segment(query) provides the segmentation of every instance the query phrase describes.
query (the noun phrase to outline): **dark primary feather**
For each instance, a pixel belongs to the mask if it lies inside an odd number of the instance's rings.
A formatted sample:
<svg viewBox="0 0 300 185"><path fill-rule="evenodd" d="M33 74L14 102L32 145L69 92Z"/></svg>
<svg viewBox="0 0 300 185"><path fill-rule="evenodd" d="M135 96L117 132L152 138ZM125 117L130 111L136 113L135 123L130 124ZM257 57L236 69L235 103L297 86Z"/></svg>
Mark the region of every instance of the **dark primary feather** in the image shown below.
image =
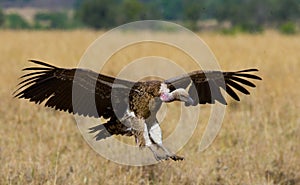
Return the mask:
<svg viewBox="0 0 300 185"><path fill-rule="evenodd" d="M247 69L243 70L234 72L206 71L196 71L180 76L178 76L164 81L169 86L171 90L175 90L177 88L186 88L193 82L189 89L189 93L195 101L194 105L201 104L210 103L214 103L217 101L223 104L227 104L220 90L220 89L224 89L232 98L238 101L240 100L237 94L234 90L236 90L244 94L250 94L248 90L243 86L255 87L255 84L249 81L249 79L257 80L261 80L260 77L249 73L259 71L256 69Z"/></svg>
<svg viewBox="0 0 300 185"><path fill-rule="evenodd" d="M111 100L115 100L115 107L117 107L120 112L125 111L125 107L126 102L123 98L127 95L134 83L129 81L116 79L112 77L107 76L96 73L90 70L82 69L68 69L60 68L38 61L33 60L29 61L41 66L37 67L33 67L25 68L24 71L30 71L21 77L23 81L19 83L19 87L14 93L14 97L27 99L38 104L45 102L45 106L51 107L57 110L62 110L71 113L77 113L80 115L96 117L103 117L108 118L114 115L113 106ZM113 87L117 90L112 91ZM112 93L114 97L110 97Z"/></svg>

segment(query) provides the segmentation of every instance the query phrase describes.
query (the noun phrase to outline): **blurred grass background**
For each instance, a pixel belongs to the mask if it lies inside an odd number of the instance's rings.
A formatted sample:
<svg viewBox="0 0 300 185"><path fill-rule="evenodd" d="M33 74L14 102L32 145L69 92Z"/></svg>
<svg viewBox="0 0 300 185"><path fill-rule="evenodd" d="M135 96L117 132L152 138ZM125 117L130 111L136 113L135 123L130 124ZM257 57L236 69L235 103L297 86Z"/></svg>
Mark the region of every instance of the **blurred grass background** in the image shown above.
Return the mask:
<svg viewBox="0 0 300 185"><path fill-rule="evenodd" d="M299 94L300 44L300 35L285 36L269 30L259 35L240 34L229 36L212 33L200 33L199 35L209 46L215 54L222 69L227 70L236 70L252 67L260 68L259 74L264 80L256 83L258 88L251 89L251 96L241 96L241 103L229 101L221 131L212 146L204 152L199 153L198 148L201 135L201 129L205 126L209 112L209 106L203 106L200 117L199 126L188 143L178 154L186 157L183 162L166 161L153 166L135 167L119 165L105 159L92 150L81 136L71 115L63 112L59 112L21 100L13 99L12 94L18 82L18 77L22 75L22 68L30 66L27 59L38 59L56 65L64 67L75 67L87 47L104 32L87 30L65 31L15 31L1 30L0 59L1 63L0 96L1 100L0 113L0 184L300 184L300 120L299 116L300 100ZM113 75L117 73L115 63L107 66L107 74ZM158 49L157 54L162 54L171 58L175 53L165 50ZM142 51L135 47L129 55L134 57ZM173 123L167 119L163 126ZM186 58L182 59L182 64L186 66ZM176 105L171 108L176 110ZM120 58L127 54L123 53Z"/></svg>

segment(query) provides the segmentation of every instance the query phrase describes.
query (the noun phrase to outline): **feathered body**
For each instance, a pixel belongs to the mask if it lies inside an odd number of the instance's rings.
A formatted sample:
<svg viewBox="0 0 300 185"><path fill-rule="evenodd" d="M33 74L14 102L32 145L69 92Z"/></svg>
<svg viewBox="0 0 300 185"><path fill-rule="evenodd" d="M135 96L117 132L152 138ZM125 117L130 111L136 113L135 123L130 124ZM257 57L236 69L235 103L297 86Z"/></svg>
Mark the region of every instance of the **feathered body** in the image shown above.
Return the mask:
<svg viewBox="0 0 300 185"><path fill-rule="evenodd" d="M133 87L129 96L129 102L130 110L134 112L136 116L141 117L146 119L150 117L152 112L153 113L157 114L156 113L159 109L162 103L163 102L159 99L160 95L160 87L162 82L160 81L148 81L144 82L139 82L135 83Z"/></svg>

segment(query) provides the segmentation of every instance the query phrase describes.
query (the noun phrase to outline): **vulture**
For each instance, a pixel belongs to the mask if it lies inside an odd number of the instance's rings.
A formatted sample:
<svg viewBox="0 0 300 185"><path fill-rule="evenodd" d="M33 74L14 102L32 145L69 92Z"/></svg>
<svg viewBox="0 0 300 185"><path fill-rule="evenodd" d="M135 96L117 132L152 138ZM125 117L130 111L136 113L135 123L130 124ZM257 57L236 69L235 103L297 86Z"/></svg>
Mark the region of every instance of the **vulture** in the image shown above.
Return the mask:
<svg viewBox="0 0 300 185"><path fill-rule="evenodd" d="M20 77L23 81L18 84L17 90L13 94L15 98L26 99L37 104L44 102L46 107L50 107L56 110L65 111L69 113L98 118L104 118L107 122L98 125L90 128L90 132L96 134L94 139L98 140L115 135L134 136L136 144L140 147L147 147L152 151L156 160L164 160L171 159L175 161L185 159L171 152L163 145L162 138L162 132L156 116L162 104L177 101L184 102L185 106L196 106L199 104L213 104L217 102L227 105L226 101L221 90L225 92L236 101L240 100L236 90L244 94L250 94L245 86L252 87L256 87L252 80L262 80L259 76L253 74L258 69L247 69L233 72L211 71L205 71L199 70L165 80L132 81L120 79L97 73L88 69L77 68L69 69L57 67L40 61L32 60L29 61L39 66L24 68L27 73Z"/></svg>

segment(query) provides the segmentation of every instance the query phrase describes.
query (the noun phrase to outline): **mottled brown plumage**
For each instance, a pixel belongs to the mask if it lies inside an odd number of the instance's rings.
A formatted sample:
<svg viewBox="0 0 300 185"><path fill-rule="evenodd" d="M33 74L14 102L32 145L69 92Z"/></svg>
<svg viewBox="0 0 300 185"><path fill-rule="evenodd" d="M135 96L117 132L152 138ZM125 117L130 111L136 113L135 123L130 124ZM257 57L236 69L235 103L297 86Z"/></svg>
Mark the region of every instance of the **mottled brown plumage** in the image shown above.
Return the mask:
<svg viewBox="0 0 300 185"><path fill-rule="evenodd" d="M151 116L151 112L157 112L160 107L162 102L159 99L160 95L159 90L162 82L160 81L148 81L144 82L138 82L131 88L133 89L130 94L129 98L130 100L129 102L130 108L137 116L142 117L146 119Z"/></svg>
<svg viewBox="0 0 300 185"><path fill-rule="evenodd" d="M261 80L261 78L251 73L257 71L257 69L250 69L233 72L207 71L195 71L185 75L179 76L163 81L154 81L133 82L126 80L118 79L91 71L86 69L68 69L60 68L38 61L30 61L41 66L25 68L24 71L31 71L22 76L23 81L19 83L19 87L14 93L14 97L27 99L38 104L45 102L45 106L75 114L99 118L100 117L107 119L107 122L94 127L90 128L90 133L97 133L95 136L96 140L103 139L112 135L118 135L135 136L138 146L146 146L150 148L157 160L166 159L181 160L184 159L168 151L162 144L161 131L157 120L156 115L163 102L183 101L187 106L191 105L195 106L199 104L214 103L217 101L223 104L228 104L219 90L224 89L234 100L240 101L233 88L245 94L249 94L249 91L242 86L256 87L254 84L247 79ZM161 156L157 155L153 146L156 146L164 151L165 155Z"/></svg>

